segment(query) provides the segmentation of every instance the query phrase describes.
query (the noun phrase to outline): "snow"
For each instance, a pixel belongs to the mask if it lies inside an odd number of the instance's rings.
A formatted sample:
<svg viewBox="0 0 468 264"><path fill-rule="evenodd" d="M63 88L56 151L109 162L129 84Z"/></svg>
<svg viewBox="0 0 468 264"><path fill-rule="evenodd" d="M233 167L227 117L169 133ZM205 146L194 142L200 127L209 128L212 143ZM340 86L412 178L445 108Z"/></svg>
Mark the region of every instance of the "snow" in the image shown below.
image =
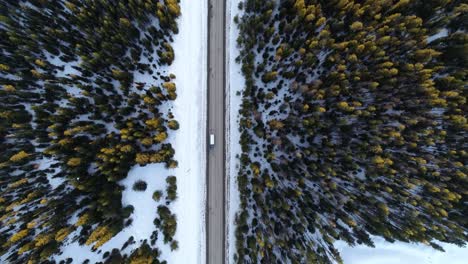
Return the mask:
<svg viewBox="0 0 468 264"><path fill-rule="evenodd" d="M153 191L160 190L165 194L166 186L165 179L174 172L165 168L163 164L151 164L144 167L138 165L133 167L129 172L127 177L119 183L126 188L122 193L122 206L133 205L134 211L131 217L133 221L131 225L125 228L110 240L98 249L102 252L110 251L114 248L120 249L125 242L132 236L137 243L131 244L124 250L120 251L122 255L125 254L129 255L132 251L138 248L144 240L150 241L151 234L156 229L153 222L157 215L157 206L165 203L164 198L157 202L152 199ZM81 263L87 259L92 263L102 261L102 255L97 252L92 252L91 246L80 246L76 241L62 247L64 253L54 259L57 261L64 260L69 257L73 257L74 263ZM167 257L168 252L171 252L168 244L164 245L162 241L162 235L159 231L157 245L158 249L163 253L163 257ZM147 183L147 189L144 191L133 191L133 184L141 179ZM81 229L79 227L70 237L78 234ZM78 217L74 216L75 222Z"/></svg>
<svg viewBox="0 0 468 264"><path fill-rule="evenodd" d="M56 76L59 77L66 77L72 75L80 75L80 72L76 69L72 67L74 67L79 66L81 63L81 59L71 62L68 63L64 62L60 59L60 55L55 57L49 54L46 54L46 55L48 62L56 66L60 67L64 66L63 70L57 70Z"/></svg>
<svg viewBox="0 0 468 264"><path fill-rule="evenodd" d="M66 180L60 177L52 177L56 174L47 173L46 177L47 177L48 180L50 185L52 186L52 189L56 189L58 186L62 185L65 181ZM50 166L58 162L58 161L55 160L50 158L44 158L39 161L39 165L38 170L42 171L50 168Z"/></svg>
<svg viewBox="0 0 468 264"><path fill-rule="evenodd" d="M430 43L440 38L447 37L448 35L448 30L445 28L441 30L437 33L433 35L428 37L427 39L427 43Z"/></svg>
<svg viewBox="0 0 468 264"><path fill-rule="evenodd" d="M122 206L132 205L134 208L134 212L131 217L132 217L133 221L132 225L128 227L126 231L134 237L135 241L141 241L145 239L150 240L151 233L156 229L153 222L157 215L157 206L162 204L163 201L155 202L152 198L153 192L159 190L165 193L166 187L165 181L171 170L166 169L163 164L151 164L144 167L138 166L134 166L129 172L128 176L119 183L125 187L125 189L122 193ZM133 188L134 183L141 180L147 183L147 189L144 191L134 191Z"/></svg>
<svg viewBox="0 0 468 264"><path fill-rule="evenodd" d="M236 180L240 162L237 156L241 154L239 123L239 114L242 98L240 94L244 88L245 81L241 71L241 65L235 62L235 58L239 55L239 50L236 45L236 42L239 31L237 25L233 23L233 18L240 13L238 5L241 0L229 0L226 9L227 19L226 24L228 33L226 43L228 43L228 47L226 52L228 57L227 66L229 76L226 80L228 89L229 90L226 102L226 106L229 110L229 115L226 122L227 131L226 135L227 149L227 161L226 172L228 176L227 186L228 196L227 208L228 208L226 231L227 235L227 244L226 263L234 263L234 255L236 251L235 234L235 217L236 213L239 209L240 203L240 197L237 182Z"/></svg>
<svg viewBox="0 0 468 264"><path fill-rule="evenodd" d="M122 193L122 203L123 207L130 205L134 206L134 211L131 217L133 221L131 225L125 228L101 247L98 249L102 252L110 251L114 248L120 248L132 235L136 243L129 245L126 249L121 251L121 254L129 254L140 246L145 239L149 243L151 235L156 229L153 222L157 215L157 206L165 204L164 198L157 202L152 199L153 192L159 190L165 193L166 189L166 183L165 181L167 177L176 173L174 169L170 170L165 168L164 164L150 164L143 167L138 165L134 166L129 172L127 177L119 183L126 188ZM73 257L74 263L81 263L88 258L92 264L102 260L102 255L97 252L92 252L91 246L80 246L77 242L73 242L64 247L63 254L55 259L57 261L63 260L69 257ZM163 236L159 231L156 247L162 252L161 259L168 260L174 252L171 252L169 245L162 242ZM141 180L147 182L147 187L145 191L134 191L133 188L134 183ZM75 231L76 235L81 229ZM173 206L168 207L173 211ZM78 219L75 215L74 219Z"/></svg>
<svg viewBox="0 0 468 264"><path fill-rule="evenodd" d="M468 257L468 247L461 248L451 244L439 243L447 252L442 252L434 250L432 247L421 244L412 244L401 242L390 243L379 237L371 237L375 244L375 248L368 247L363 245L352 247L348 246L345 242L339 241L334 244L340 252L343 260L345 264L416 264L414 263L421 264L462 264L467 263L466 260Z"/></svg>
<svg viewBox="0 0 468 264"><path fill-rule="evenodd" d="M177 86L178 96L174 103L173 112L180 125L174 136L173 145L175 152L175 159L179 164L174 173L177 178L178 198L174 203L170 210L177 215L177 231L174 238L179 242L179 249L166 258L168 263L205 263L205 203L206 191L205 187L206 171L206 99L207 75L206 71L207 57L207 1L182 0L180 4L182 16L178 19L179 32L174 39L173 48L175 52L175 59L169 70L177 76L175 82Z"/></svg>

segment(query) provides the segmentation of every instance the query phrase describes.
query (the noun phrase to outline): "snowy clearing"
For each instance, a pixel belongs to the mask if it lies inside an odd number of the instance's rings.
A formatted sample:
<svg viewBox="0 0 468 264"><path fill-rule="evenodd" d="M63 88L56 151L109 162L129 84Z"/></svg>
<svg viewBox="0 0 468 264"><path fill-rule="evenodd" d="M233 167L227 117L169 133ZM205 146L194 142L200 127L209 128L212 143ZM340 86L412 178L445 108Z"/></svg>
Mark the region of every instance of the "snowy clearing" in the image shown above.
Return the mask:
<svg viewBox="0 0 468 264"><path fill-rule="evenodd" d="M432 247L421 244L412 243L412 244L400 242L390 243L379 237L371 237L375 244L375 248L373 248L361 245L354 247L350 247L344 242L338 241L334 244L339 251L345 264L416 264L465 264L468 257L468 247L460 248L453 244L439 243L447 251L445 252L435 251Z"/></svg>
<svg viewBox="0 0 468 264"><path fill-rule="evenodd" d="M138 166L134 166L129 172L128 176L119 183L126 188L122 193L122 206L133 205L134 211L131 217L133 221L131 225L125 228L95 252L91 251L92 246L81 246L76 242L71 243L63 248L63 254L55 258L56 261L64 260L69 257L73 257L74 263L81 263L88 258L92 264L103 260L101 253L112 250L114 248L120 248L132 235L136 243L130 244L126 249L121 250L121 254L129 254L134 250L138 248L144 240L149 242L152 232L156 230L153 221L157 215L157 206L165 202L163 199L156 203L152 198L153 192L157 190L166 191L166 178L175 172L175 170L169 170L164 167L164 164L151 164L144 167ZM171 251L169 245L163 245L162 236L160 233L157 242L157 247L162 253L162 257L166 259ZM145 191L134 191L132 188L134 183L141 179L147 183L147 187ZM79 232L81 228L74 232Z"/></svg>
<svg viewBox="0 0 468 264"><path fill-rule="evenodd" d="M226 134L227 149L226 158L227 163L226 172L228 176L227 185L228 198L227 205L228 215L227 213L226 236L227 249L226 258L226 263L234 263L234 255L236 251L235 234L235 216L239 208L240 198L237 183L237 175L239 167L239 160L237 156L241 154L239 123L239 114L242 98L240 94L244 88L245 80L241 72L241 66L235 60L239 53L236 42L239 31L237 26L233 21L234 17L240 13L238 5L241 0L231 0L227 2L226 10L226 16L227 38L226 42L228 46L226 51L228 59L226 60L228 72L228 77L226 78L228 93L226 102L226 106L229 110L229 116L227 117L226 124L227 129Z"/></svg>

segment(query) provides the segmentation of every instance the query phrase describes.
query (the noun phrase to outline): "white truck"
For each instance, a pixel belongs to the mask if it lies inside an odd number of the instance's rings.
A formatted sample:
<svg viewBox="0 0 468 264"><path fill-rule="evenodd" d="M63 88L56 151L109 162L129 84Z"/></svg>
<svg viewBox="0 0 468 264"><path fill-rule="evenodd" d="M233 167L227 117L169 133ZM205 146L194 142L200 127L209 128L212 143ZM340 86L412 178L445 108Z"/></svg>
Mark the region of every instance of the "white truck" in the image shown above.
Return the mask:
<svg viewBox="0 0 468 264"><path fill-rule="evenodd" d="M213 147L215 144L215 135L211 132L210 131L210 136L209 141L210 147Z"/></svg>

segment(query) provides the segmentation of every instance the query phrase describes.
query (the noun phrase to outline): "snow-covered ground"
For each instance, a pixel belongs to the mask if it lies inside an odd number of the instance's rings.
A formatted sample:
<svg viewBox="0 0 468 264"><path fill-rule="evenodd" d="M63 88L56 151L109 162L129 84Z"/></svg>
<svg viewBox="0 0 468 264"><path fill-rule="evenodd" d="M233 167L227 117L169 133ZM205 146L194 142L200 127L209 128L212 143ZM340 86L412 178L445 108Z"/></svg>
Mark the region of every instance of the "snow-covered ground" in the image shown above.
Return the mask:
<svg viewBox="0 0 468 264"><path fill-rule="evenodd" d="M206 192L205 188L206 174L205 132L206 128L206 98L207 18L207 1L201 0L182 0L180 4L182 14L178 21L179 32L174 38L173 47L175 54L175 60L165 71L176 75L177 97L170 110L174 115L180 126L178 130L170 133L168 140L175 150L175 159L178 163L178 167L174 169L166 169L163 164L151 164L143 167L136 165L129 172L128 176L119 183L126 188L122 193L122 206L132 205L135 209L131 216L133 223L124 229L101 247L97 252L91 252L91 246L80 246L76 241L62 247L63 254L55 258L58 262L72 256L75 263L81 263L88 258L92 264L102 260L102 253L120 247L132 236L136 242L120 252L126 254L139 247L144 240L150 241L151 234L155 229L153 222L157 215L157 206L165 203L164 199L158 202L152 199L153 192L159 190L165 193L166 189L166 178L171 175L175 175L177 179L177 199L169 205L171 212L177 216L177 229L174 239L178 241L179 250L171 251L169 245L163 243L163 235L159 233L156 245L162 254L160 259L172 264L183 264L187 263L200 264L205 263L205 204ZM132 189L134 183L139 180L147 182L147 189L143 192L137 192ZM135 82L151 83L151 76L135 74Z"/></svg>
<svg viewBox="0 0 468 264"><path fill-rule="evenodd" d="M76 242L71 243L63 247L63 254L55 258L56 261L64 260L69 257L73 258L73 263L83 263L84 260L89 259L91 264L102 261L102 253L110 251L114 248L120 248L132 235L136 243L129 245L126 249L121 251L121 254L129 254L140 246L142 241L147 240L149 243L152 232L156 229L153 222L157 215L157 206L165 201L155 202L152 198L153 191L160 190L165 194L166 186L165 178L171 175L175 175L176 170L169 170L164 167L164 164L151 164L144 167L138 166L134 166L129 172L128 176L119 183L126 188L122 193L122 206L133 205L134 211L131 217L133 221L131 225L125 228L110 240L100 247L98 251L92 253L91 246L81 246ZM157 244L158 249L162 252L162 259L168 259L176 252L171 252L168 244L165 245L162 240L163 236L159 233ZM146 191L142 192L132 190L133 184L141 179L147 183ZM176 200L170 207L172 212L175 213L173 209L180 200ZM181 180L177 177L177 184L182 186ZM182 197L181 193L178 192L178 196ZM69 224L76 222L77 218L76 219ZM74 232L80 232L80 228ZM177 232L175 239L177 239Z"/></svg>
<svg viewBox="0 0 468 264"><path fill-rule="evenodd" d="M351 247L341 241L336 242L335 245L340 252L345 264L463 264L468 263L468 247L461 248L451 244L439 243L444 248L446 252L435 251L432 247L421 244L412 244L400 242L390 243L379 237L372 237L376 248L372 248L361 245L355 247Z"/></svg>
<svg viewBox="0 0 468 264"><path fill-rule="evenodd" d="M227 0L226 13L227 38L226 42L228 46L226 53L228 58L227 60L228 78L226 78L228 93L226 102L226 106L229 110L229 115L226 122L227 132L226 131L227 153L226 155L227 159L226 174L228 175L227 188L228 194L227 209L228 209L226 229L227 235L227 244L226 263L234 263L233 258L236 250L235 235L235 217L236 213L239 209L240 197L237 182L237 175L240 161L237 156L241 154L239 123L239 112L242 98L240 94L245 85L245 80L241 72L241 65L235 62L236 57L240 54L236 44L236 42L239 31L237 25L233 22L233 18L240 13L238 5L241 0Z"/></svg>
<svg viewBox="0 0 468 264"><path fill-rule="evenodd" d="M206 126L206 103L207 75L206 71L207 59L207 1L201 0L182 0L180 4L182 16L178 19L179 31L174 40L173 47L175 54L175 60L170 68L170 72L174 73L177 77L176 82L178 96L174 104L173 112L180 125L179 129L175 134L173 145L175 149L175 159L179 164L174 173L177 177L178 198L171 209L177 216L177 230L175 238L179 243L179 249L166 258L168 263L180 264L191 263L198 264L205 263L205 207L206 155L205 150L206 140L205 136Z"/></svg>

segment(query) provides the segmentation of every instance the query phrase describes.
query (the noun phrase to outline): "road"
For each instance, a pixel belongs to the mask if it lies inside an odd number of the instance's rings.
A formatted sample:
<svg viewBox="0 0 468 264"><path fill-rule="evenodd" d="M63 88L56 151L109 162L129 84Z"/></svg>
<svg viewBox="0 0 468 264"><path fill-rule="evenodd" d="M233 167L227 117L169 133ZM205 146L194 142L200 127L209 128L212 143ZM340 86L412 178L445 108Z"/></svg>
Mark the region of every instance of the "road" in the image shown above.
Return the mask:
<svg viewBox="0 0 468 264"><path fill-rule="evenodd" d="M225 256L225 148L225 49L225 0L209 0L208 13L208 109L207 143L209 141L209 133L215 134L215 145L209 147L208 151L207 178L207 234L207 264L224 264Z"/></svg>

